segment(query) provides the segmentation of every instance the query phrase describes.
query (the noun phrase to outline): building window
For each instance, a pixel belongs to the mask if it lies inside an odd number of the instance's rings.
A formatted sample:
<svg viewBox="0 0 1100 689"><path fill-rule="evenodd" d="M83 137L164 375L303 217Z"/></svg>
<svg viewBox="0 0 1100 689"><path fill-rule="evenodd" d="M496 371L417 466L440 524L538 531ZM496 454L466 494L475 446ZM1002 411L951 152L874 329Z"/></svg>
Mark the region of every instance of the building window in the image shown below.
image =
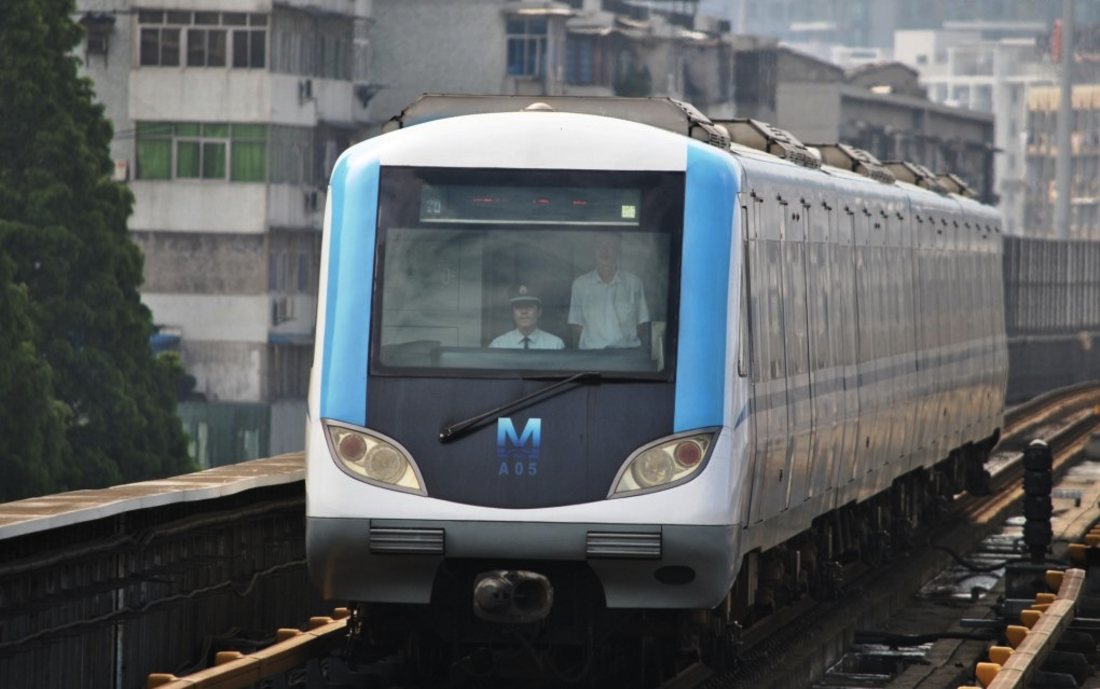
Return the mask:
<svg viewBox="0 0 1100 689"><path fill-rule="evenodd" d="M593 83L593 60L595 40L590 36L569 36L566 43L566 81L571 84L586 85Z"/></svg>
<svg viewBox="0 0 1100 689"><path fill-rule="evenodd" d="M310 128L273 125L268 129L269 149L270 153L269 182L286 184L313 185L315 167L313 159L313 132Z"/></svg>
<svg viewBox="0 0 1100 689"><path fill-rule="evenodd" d="M233 30L233 68L242 68L261 69L265 67L266 59L266 29L252 29L248 30Z"/></svg>
<svg viewBox="0 0 1100 689"><path fill-rule="evenodd" d="M141 33L140 62L141 66L178 66L180 57L180 30L173 28L142 28Z"/></svg>
<svg viewBox="0 0 1100 689"><path fill-rule="evenodd" d="M232 68L259 69L266 67L267 15L235 12L140 10L137 15L140 28L140 46L139 65L144 66L179 66L181 46L186 46L186 66L191 67L227 67L229 60L228 50L232 47Z"/></svg>
<svg viewBox="0 0 1100 689"><path fill-rule="evenodd" d="M544 74L547 43L547 23L545 19L534 19L514 18L507 20L507 73L513 76L540 77Z"/></svg>
<svg viewBox="0 0 1100 689"><path fill-rule="evenodd" d="M228 136L228 125L222 124L181 123L176 125L176 177L182 179L226 179L226 140Z"/></svg>
<svg viewBox="0 0 1100 689"><path fill-rule="evenodd" d="M267 124L185 123L138 122L136 128L136 178L146 180L192 179L225 180L240 182L267 182Z"/></svg>
<svg viewBox="0 0 1100 689"><path fill-rule="evenodd" d="M251 182L262 182L266 181L267 157L267 126L262 124L233 124L232 129L231 156L232 156L230 181Z"/></svg>
<svg viewBox="0 0 1100 689"><path fill-rule="evenodd" d="M169 123L152 123L138 122L136 129L136 151L137 163L135 177L139 179L158 180L172 179L172 143L173 125Z"/></svg>
<svg viewBox="0 0 1100 689"><path fill-rule="evenodd" d="M224 67L226 63L226 31L221 29L200 29L195 28L187 30L187 67ZM195 13L200 14L217 14L215 13Z"/></svg>
<svg viewBox="0 0 1100 689"><path fill-rule="evenodd" d="M289 398L304 398L308 395L310 371L312 365L313 349L310 345L272 344L270 348L271 362L270 372L271 394L272 399Z"/></svg>

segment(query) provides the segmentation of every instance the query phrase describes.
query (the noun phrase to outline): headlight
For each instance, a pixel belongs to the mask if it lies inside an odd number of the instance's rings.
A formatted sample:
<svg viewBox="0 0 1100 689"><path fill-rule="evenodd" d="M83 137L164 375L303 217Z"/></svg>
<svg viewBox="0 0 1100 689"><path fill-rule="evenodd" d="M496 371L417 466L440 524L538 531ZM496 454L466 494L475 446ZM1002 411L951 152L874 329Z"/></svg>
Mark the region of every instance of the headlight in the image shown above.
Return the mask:
<svg viewBox="0 0 1100 689"><path fill-rule="evenodd" d="M422 494L426 494L418 469L405 451L394 443L363 431L333 422L325 422L325 429L330 451L342 468L354 475L381 486Z"/></svg>
<svg viewBox="0 0 1100 689"><path fill-rule="evenodd" d="M714 437L714 433L693 433L674 437L643 448L633 454L620 470L609 497L619 497L627 494L659 490L687 480L702 467Z"/></svg>

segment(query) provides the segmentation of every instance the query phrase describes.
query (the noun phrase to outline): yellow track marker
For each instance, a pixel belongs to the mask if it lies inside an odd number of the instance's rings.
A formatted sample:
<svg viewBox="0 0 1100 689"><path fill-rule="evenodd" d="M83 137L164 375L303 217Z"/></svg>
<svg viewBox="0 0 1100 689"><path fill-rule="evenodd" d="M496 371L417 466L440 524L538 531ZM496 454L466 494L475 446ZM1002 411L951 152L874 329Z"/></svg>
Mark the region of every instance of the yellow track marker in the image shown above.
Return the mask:
<svg viewBox="0 0 1100 689"><path fill-rule="evenodd" d="M292 628L280 628L276 634L276 642L280 643L294 637L303 634L300 630Z"/></svg>
<svg viewBox="0 0 1100 689"><path fill-rule="evenodd" d="M1075 543L1073 544L1069 544L1067 549L1070 557L1073 563L1079 565L1086 565L1086 551L1087 547L1083 544Z"/></svg>
<svg viewBox="0 0 1100 689"><path fill-rule="evenodd" d="M991 662L1004 666L1008 659L1012 654L1014 652L1012 648L1001 646L992 646L988 652L988 656Z"/></svg>
<svg viewBox="0 0 1100 689"><path fill-rule="evenodd" d="M215 665L221 665L244 657L243 653L236 651L221 651L216 654L215 659Z"/></svg>
<svg viewBox="0 0 1100 689"><path fill-rule="evenodd" d="M1002 668L1001 664L979 662L976 667L975 675L983 687L988 687Z"/></svg>
<svg viewBox="0 0 1100 689"><path fill-rule="evenodd" d="M1005 630L1005 636L1012 648L1018 648L1028 634L1029 630L1025 627L1016 625L1008 625Z"/></svg>

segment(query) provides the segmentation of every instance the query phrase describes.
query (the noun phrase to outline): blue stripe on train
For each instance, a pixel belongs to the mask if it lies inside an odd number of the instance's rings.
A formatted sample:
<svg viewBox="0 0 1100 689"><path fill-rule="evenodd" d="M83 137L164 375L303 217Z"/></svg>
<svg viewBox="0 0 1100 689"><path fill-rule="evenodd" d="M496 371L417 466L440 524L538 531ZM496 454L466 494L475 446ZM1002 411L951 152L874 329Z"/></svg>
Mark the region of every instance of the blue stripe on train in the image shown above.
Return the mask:
<svg viewBox="0 0 1100 689"><path fill-rule="evenodd" d="M684 220L684 237L681 270L679 344L677 359L674 430L678 432L722 424L724 395L726 342L731 249L734 215L739 179L732 157L708 146L691 141L688 148Z"/></svg>
<svg viewBox="0 0 1100 689"><path fill-rule="evenodd" d="M320 416L363 426L366 422L366 399L369 333L374 262L372 258L375 243L379 178L379 159L371 144L364 144L340 158L332 176L330 202L332 206L323 364L320 397Z"/></svg>

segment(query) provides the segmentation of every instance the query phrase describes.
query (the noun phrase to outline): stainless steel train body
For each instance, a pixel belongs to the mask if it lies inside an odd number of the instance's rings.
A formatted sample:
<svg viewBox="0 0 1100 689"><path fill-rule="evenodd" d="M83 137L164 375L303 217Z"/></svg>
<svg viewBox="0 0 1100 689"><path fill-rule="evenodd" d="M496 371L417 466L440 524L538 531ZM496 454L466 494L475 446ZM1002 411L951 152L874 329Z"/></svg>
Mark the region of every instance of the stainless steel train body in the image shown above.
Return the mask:
<svg viewBox="0 0 1100 689"><path fill-rule="evenodd" d="M746 556L780 545L835 509L869 500L909 472L931 467L959 449L994 439L1002 422L1005 369L999 219L988 206L901 183L885 184L837 168L808 169L746 147L719 147L636 122L568 112L528 111L457 116L411 126L361 143L343 154L333 174L326 216L307 451L308 553L311 576L329 599L426 605L441 600L452 569L546 571L559 597L578 581L592 583L596 603L611 608L712 609L728 595ZM511 327L508 291L521 284L541 293L542 328L569 341L571 284L592 269L591 238L611 230L621 239L620 267L644 284L649 323L642 348L520 350L488 348L493 338Z"/></svg>

